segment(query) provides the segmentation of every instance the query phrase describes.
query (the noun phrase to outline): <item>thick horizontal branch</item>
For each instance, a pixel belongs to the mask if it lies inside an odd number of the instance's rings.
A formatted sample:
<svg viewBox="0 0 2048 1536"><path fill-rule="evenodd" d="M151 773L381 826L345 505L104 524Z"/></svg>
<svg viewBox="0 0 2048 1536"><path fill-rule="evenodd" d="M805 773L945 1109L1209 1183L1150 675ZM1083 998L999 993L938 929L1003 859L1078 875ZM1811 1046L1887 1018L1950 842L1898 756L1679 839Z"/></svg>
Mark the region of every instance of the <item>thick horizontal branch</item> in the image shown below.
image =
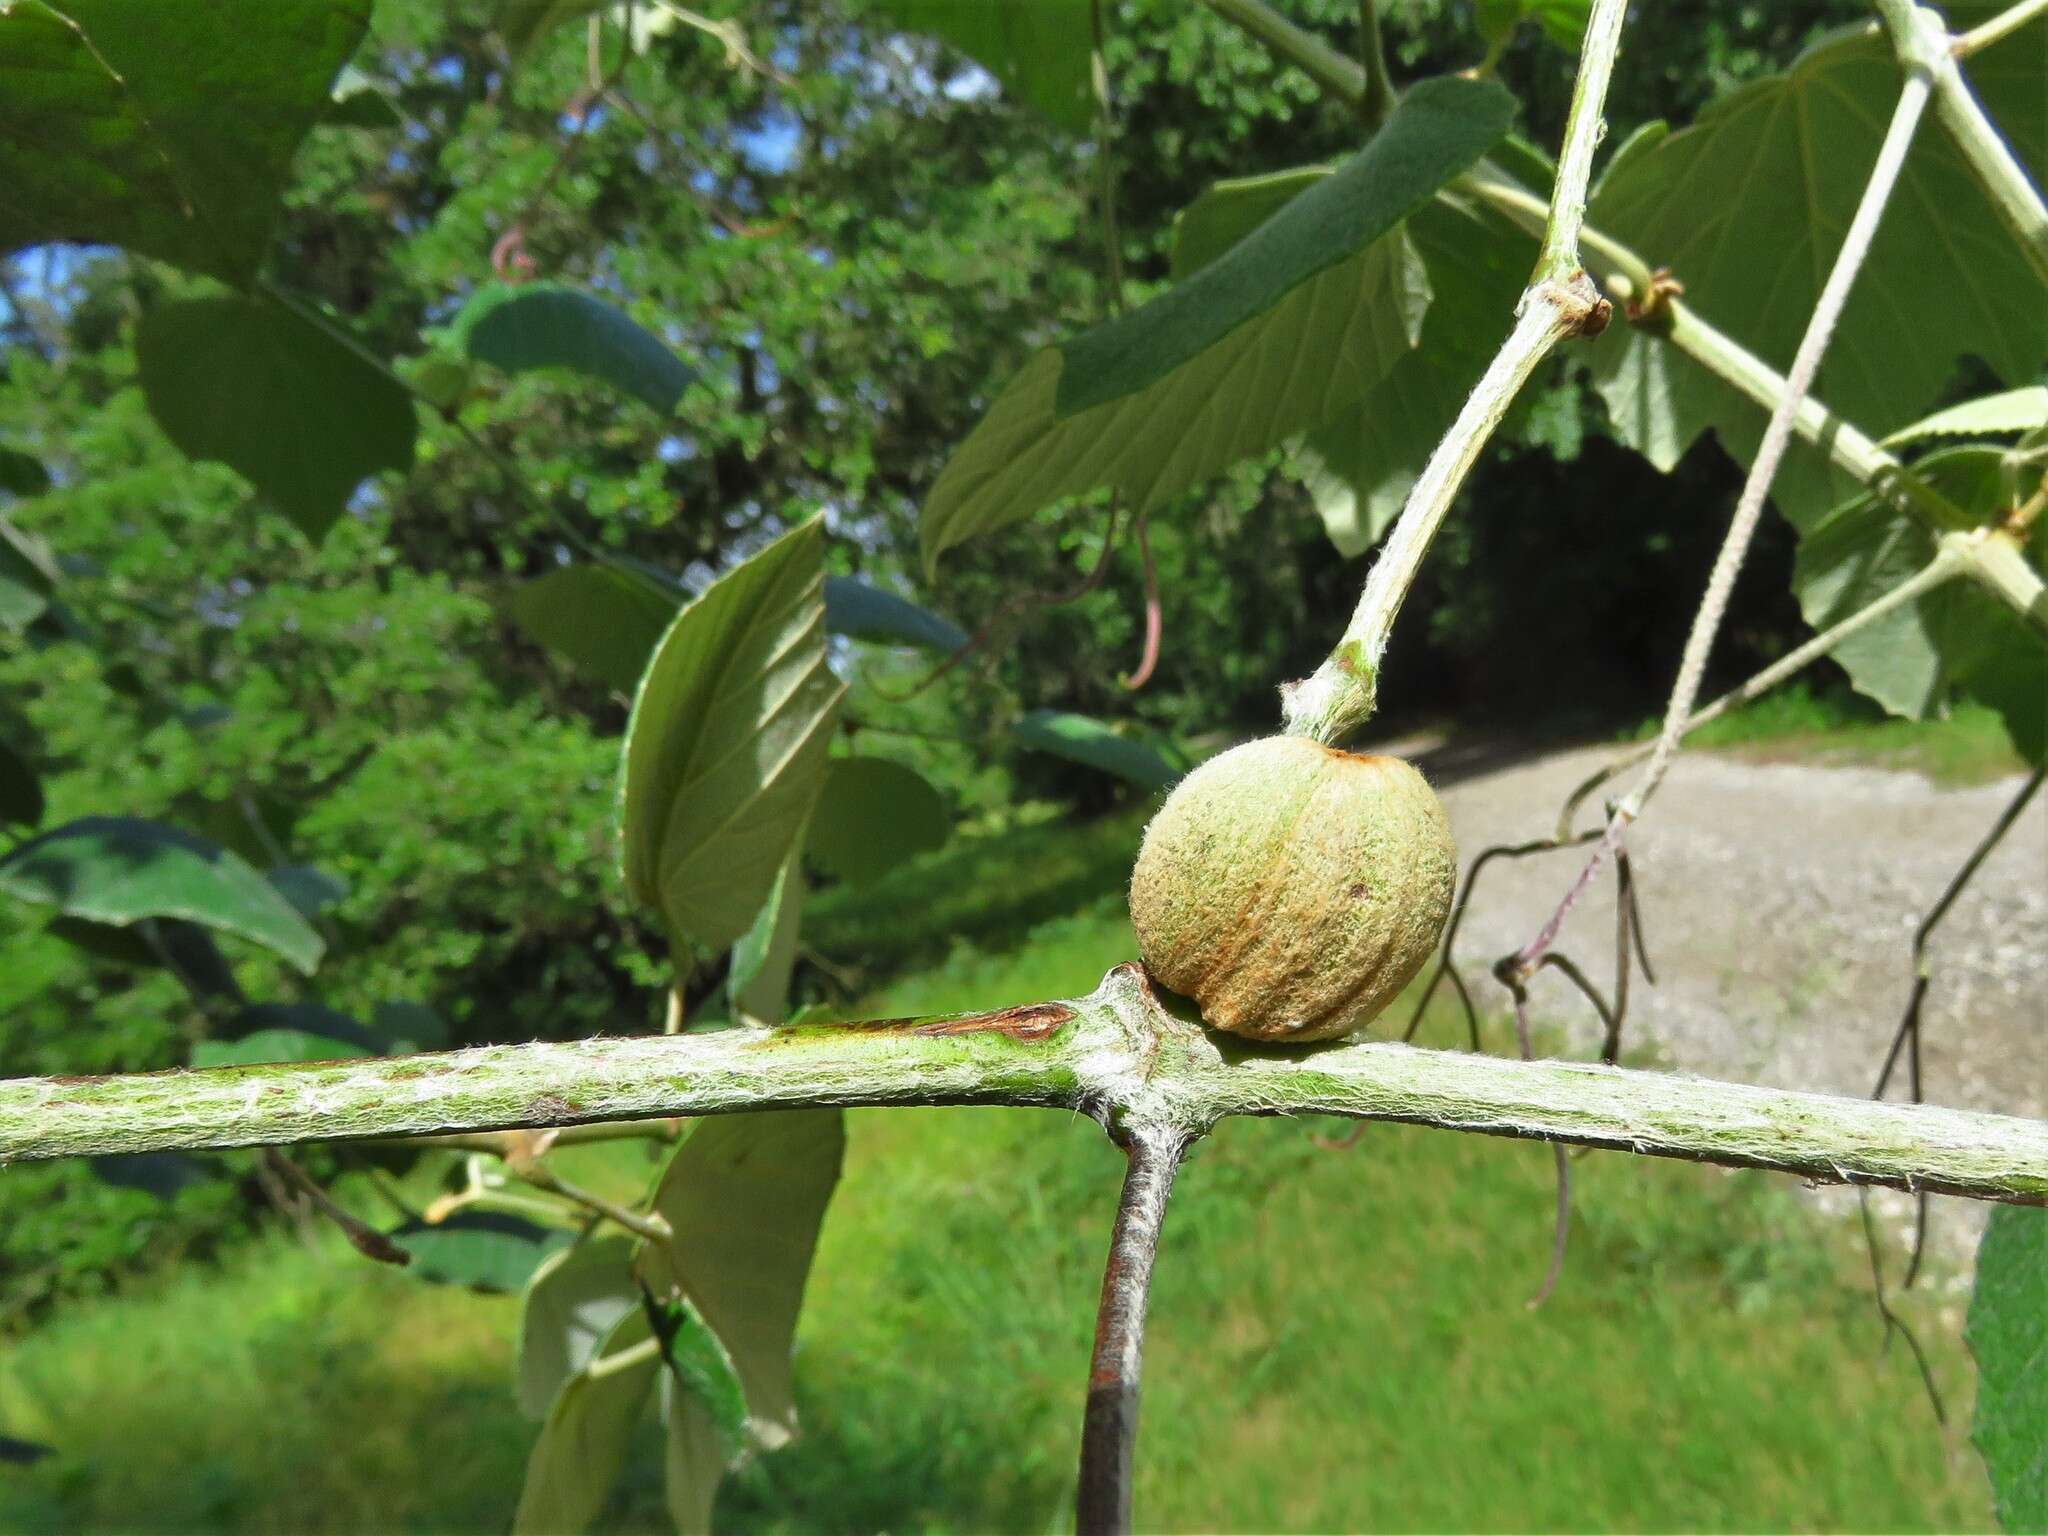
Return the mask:
<svg viewBox="0 0 2048 1536"><path fill-rule="evenodd" d="M1136 967L1118 966L1089 998L944 1018L496 1047L413 1057L100 1077L0 1081L0 1161L474 1132L817 1105L991 1104L1079 1109L1109 1124L1137 1123L1198 1134L1228 1115L1332 1114L1780 1171L1815 1180L1921 1189L1987 1199L2048 1204L2048 1124L1993 1114L1873 1102L1559 1061L1525 1062L1373 1042L1287 1050L1229 1043L1160 1006Z"/></svg>

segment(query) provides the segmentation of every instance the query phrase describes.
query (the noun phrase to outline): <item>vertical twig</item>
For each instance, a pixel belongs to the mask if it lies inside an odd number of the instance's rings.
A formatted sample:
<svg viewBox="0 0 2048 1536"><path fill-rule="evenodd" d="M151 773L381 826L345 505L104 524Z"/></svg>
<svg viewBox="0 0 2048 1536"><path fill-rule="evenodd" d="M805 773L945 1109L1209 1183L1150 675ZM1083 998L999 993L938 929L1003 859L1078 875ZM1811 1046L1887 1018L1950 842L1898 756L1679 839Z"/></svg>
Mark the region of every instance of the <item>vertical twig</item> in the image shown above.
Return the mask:
<svg viewBox="0 0 2048 1536"><path fill-rule="evenodd" d="M1079 1536L1131 1531L1131 1483L1137 1427L1144 1324L1153 1264L1172 1186L1189 1138L1179 1129L1140 1123L1127 1127L1124 1141L1128 1162L1103 1281L1084 1419L1076 1510Z"/></svg>
<svg viewBox="0 0 2048 1536"><path fill-rule="evenodd" d="M1376 131L1390 115L1395 103L1395 95L1387 69L1375 0L1359 0L1361 34L1360 45L1361 64L1364 74L1364 89L1357 103L1357 110L1362 124L1368 132Z"/></svg>

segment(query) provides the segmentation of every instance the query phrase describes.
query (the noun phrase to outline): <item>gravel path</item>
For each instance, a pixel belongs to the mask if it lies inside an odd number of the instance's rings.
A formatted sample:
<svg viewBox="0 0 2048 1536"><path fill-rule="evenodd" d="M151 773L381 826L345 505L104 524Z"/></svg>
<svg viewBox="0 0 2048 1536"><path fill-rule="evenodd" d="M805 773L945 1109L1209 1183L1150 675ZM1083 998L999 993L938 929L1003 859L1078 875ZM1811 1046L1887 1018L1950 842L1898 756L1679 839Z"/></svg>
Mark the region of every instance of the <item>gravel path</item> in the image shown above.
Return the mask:
<svg viewBox="0 0 2048 1536"><path fill-rule="evenodd" d="M1966 789L1938 789L1918 774L1874 769L1759 763L1724 754L1685 754L1630 837L1656 985L1633 990L1625 1046L1631 1057L1726 1079L1860 1095L1869 1093L1910 991L1912 930L2023 781L2017 778ZM2048 790L2040 792L1946 917L1930 948L1933 982L1924 1011L1926 1097L1941 1104L2048 1116ZM1416 759L1441 789L1463 862L1487 845L1548 836L1565 795L1614 751L1594 746L1504 763L1464 761L1454 748L1420 752ZM1485 1009L1505 1000L1488 966L1533 937L1581 866L1584 849L1489 865L1458 940L1464 974ZM1605 991L1612 987L1615 925L1614 879L1606 874L1569 917L1559 944ZM1532 983L1532 1006L1539 1020L1567 1029L1572 1055L1595 1055L1601 1028L1589 1004L1554 970ZM1952 1254L1978 1223L1944 1221ZM1891 1096L1906 1092L1902 1068Z"/></svg>

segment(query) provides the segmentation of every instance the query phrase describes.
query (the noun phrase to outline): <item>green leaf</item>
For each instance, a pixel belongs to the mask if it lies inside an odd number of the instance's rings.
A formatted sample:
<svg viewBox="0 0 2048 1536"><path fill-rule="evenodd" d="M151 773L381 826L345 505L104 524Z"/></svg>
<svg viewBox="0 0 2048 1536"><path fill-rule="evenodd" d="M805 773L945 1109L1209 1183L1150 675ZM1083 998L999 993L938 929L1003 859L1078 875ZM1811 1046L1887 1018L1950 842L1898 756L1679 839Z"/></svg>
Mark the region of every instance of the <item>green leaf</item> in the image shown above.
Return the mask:
<svg viewBox="0 0 2048 1536"><path fill-rule="evenodd" d="M2033 385L1966 401L1934 413L1892 433L1883 440L1886 447L1895 447L1931 437L1979 437L2018 434L2048 426L2048 387Z"/></svg>
<svg viewBox="0 0 2048 1536"><path fill-rule="evenodd" d="M1959 688L1999 711L2021 755L2038 762L2048 750L2048 648L2004 602L1967 578L1949 581L1846 639L1833 653L1855 687L1895 714L1922 719L1942 708ZM1934 538L1919 521L1866 493L1839 506L1802 537L1794 566L1793 585L1807 622L1818 630L1845 619L1926 566L1936 553ZM1972 446L1942 450L1922 458L1914 467L1963 509L1988 520L2001 502L2001 455L1995 448ZM2039 566L2047 539L2037 533L2031 558Z"/></svg>
<svg viewBox="0 0 2048 1536"><path fill-rule="evenodd" d="M622 775L622 864L628 893L665 913L673 937L717 949L747 932L802 830L820 788L842 689L826 664L822 586L822 526L804 523L726 574L680 612L656 651L638 691L627 732Z"/></svg>
<svg viewBox="0 0 2048 1536"><path fill-rule="evenodd" d="M518 1351L517 1396L520 1409L534 1419L545 1419L562 1386L593 1357L603 1339L627 1314L640 1308L640 1292L631 1270L635 1241L620 1237L592 1238L548 1257L533 1272L523 1295Z"/></svg>
<svg viewBox="0 0 2048 1536"><path fill-rule="evenodd" d="M713 1414L695 1395L670 1389L665 1420L664 1465L665 1498L670 1518L679 1536L710 1536L716 1492L728 1463L728 1451Z"/></svg>
<svg viewBox="0 0 2048 1536"><path fill-rule="evenodd" d="M2048 1210L2003 1205L1994 1208L1980 1242L1966 1334L1979 1371L1973 1438L1989 1475L2000 1523L2009 1532L2048 1530Z"/></svg>
<svg viewBox="0 0 2048 1536"><path fill-rule="evenodd" d="M45 926L45 932L96 958L117 964L170 969L189 991L203 998L220 998L239 1005L241 994L230 967L206 927L175 920L145 919L131 926L117 926L61 915Z"/></svg>
<svg viewBox="0 0 2048 1536"><path fill-rule="evenodd" d="M0 627L19 633L43 615L49 608L51 597L61 579L61 571L47 545L40 538L20 530L5 518L0 516Z"/></svg>
<svg viewBox="0 0 2048 1536"><path fill-rule="evenodd" d="M1091 29L1089 0L879 0L879 9L904 28L942 39L995 75L1006 95L1031 106L1061 127L1085 134L1093 123L1094 103L1091 82Z"/></svg>
<svg viewBox="0 0 2048 1536"><path fill-rule="evenodd" d="M287 1031L323 1037L326 1041L350 1047L346 1055L380 1055L383 1042L353 1016L311 1000L287 1003L261 1003L241 1008L229 1022L224 1035L242 1038L265 1031Z"/></svg>
<svg viewBox="0 0 2048 1536"><path fill-rule="evenodd" d="M0 824L10 824L32 828L41 821L45 810L45 802L38 775L28 758L4 742L0 742Z"/></svg>
<svg viewBox="0 0 2048 1536"><path fill-rule="evenodd" d="M676 616L677 602L634 574L603 564L576 564L519 585L505 600L505 607L524 633L619 692L632 695L647 668L649 657Z"/></svg>
<svg viewBox="0 0 2048 1536"><path fill-rule="evenodd" d="M360 1058L373 1054L357 1044L330 1036L286 1028L260 1029L233 1041L202 1041L193 1048L190 1065L197 1068L323 1061Z"/></svg>
<svg viewBox="0 0 2048 1536"><path fill-rule="evenodd" d="M481 290L465 304L452 329L469 357L509 372L559 368L594 378L640 400L662 415L669 415L694 375L658 338L614 307L587 294L551 283L516 286L494 285Z"/></svg>
<svg viewBox="0 0 2048 1536"><path fill-rule="evenodd" d="M610 0L498 0L493 17L493 26L505 44L515 63L522 62L547 34L559 27L585 18L606 6Z"/></svg>
<svg viewBox="0 0 2048 1536"><path fill-rule="evenodd" d="M42 494L49 489L51 482L47 471L38 459L18 450L0 447L0 491L19 498L26 498Z"/></svg>
<svg viewBox="0 0 2048 1536"><path fill-rule="evenodd" d="M950 835L953 817L945 799L916 771L886 759L862 757L833 758L808 832L807 851L845 881L861 884L879 878L904 862L944 845Z"/></svg>
<svg viewBox="0 0 2048 1536"><path fill-rule="evenodd" d="M789 989L797 952L805 887L799 855L793 851L778 873L767 898L751 926L733 947L728 987L734 1011L747 1018L774 1023L782 1022L788 1010Z"/></svg>
<svg viewBox="0 0 2048 1536"><path fill-rule="evenodd" d="M249 283L268 247L296 149L307 131L330 109L330 84L364 37L370 0L269 0L259 5L165 4L152 0L18 0L0 12L0 214L0 253L57 240L114 244L237 284Z"/></svg>
<svg viewBox="0 0 2048 1536"><path fill-rule="evenodd" d="M19 846L0 859L0 889L23 900L52 904L68 915L119 926L149 917L181 918L264 945L309 975L325 949L321 937L263 877L237 856L179 829L133 818L88 818L71 822Z"/></svg>
<svg viewBox="0 0 2048 1536"><path fill-rule="evenodd" d="M1494 48L1504 43L1524 20L1535 20L1546 37L1561 48L1576 53L1582 45L1591 0L1477 0L1476 18L1482 37Z"/></svg>
<svg viewBox="0 0 2048 1536"><path fill-rule="evenodd" d="M1501 138L1512 112L1512 99L1495 85L1440 78L1417 85L1367 146L1198 273L1142 307L1037 355L1008 386L942 473L922 513L921 538L927 570L946 549L1073 496L1109 486L1140 512L1356 402L1415 343L1429 296L1423 267L1399 226L1404 218Z"/></svg>
<svg viewBox="0 0 2048 1536"><path fill-rule="evenodd" d="M1497 339L1505 333L1534 255L1534 241L1492 211L1445 197L1417 210L1407 227L1424 260L1435 297L1424 321L1420 346L1398 360L1357 405L1309 431L1294 459L1335 547L1350 558L1375 545L1401 509L1417 477L1491 359Z"/></svg>
<svg viewBox="0 0 2048 1536"><path fill-rule="evenodd" d="M569 1242L568 1234L499 1212L459 1211L436 1223L410 1220L387 1235L412 1256L410 1271L421 1279L489 1293L507 1293L521 1291L544 1258Z"/></svg>
<svg viewBox="0 0 2048 1536"><path fill-rule="evenodd" d="M349 891L347 884L334 875L310 865L282 865L268 870L265 877L299 912L310 920L317 919L324 911L345 899Z"/></svg>
<svg viewBox="0 0 2048 1536"><path fill-rule="evenodd" d="M137 341L139 372L152 414L176 446L191 458L221 461L237 471L312 540L320 540L365 478L385 470L406 471L413 461L416 422L412 402L402 387L329 331L276 304L234 296L213 296L160 305L144 315Z"/></svg>
<svg viewBox="0 0 2048 1536"><path fill-rule="evenodd" d="M1103 722L1088 716L1051 710L1037 710L1025 715L1013 726L1011 734L1029 749L1043 751L1121 777L1149 789L1162 788L1179 778L1185 771L1145 744L1122 735Z"/></svg>
<svg viewBox="0 0 2048 1536"><path fill-rule="evenodd" d="M644 1308L633 1307L610 1329L596 1355L563 1383L532 1451L512 1528L516 1536L570 1536L587 1528L600 1512L624 1464L632 1437L662 1364Z"/></svg>
<svg viewBox="0 0 2048 1536"><path fill-rule="evenodd" d="M88 1160L96 1179L113 1187L137 1190L161 1201L173 1200L185 1188L218 1181L223 1175L217 1164L182 1153L143 1153L139 1154L96 1156Z"/></svg>
<svg viewBox="0 0 2048 1536"><path fill-rule="evenodd" d="M827 630L852 639L903 643L949 654L968 644L968 634L953 623L897 595L854 578L827 575L824 585Z"/></svg>
<svg viewBox="0 0 2048 1536"><path fill-rule="evenodd" d="M785 1444L797 1429L790 1368L790 1352L819 1227L840 1171L844 1145L843 1112L831 1109L717 1116L701 1121L673 1155L654 1196L654 1209L669 1222L673 1241L642 1250L642 1275L658 1301L679 1293L695 1307L729 1354L743 1388L752 1438L765 1450Z"/></svg>
<svg viewBox="0 0 2048 1536"><path fill-rule="evenodd" d="M1782 372L1788 366L1867 177L1899 89L1899 74L1886 39L1872 30L1837 37L1808 51L1786 72L1745 86L1611 172L1592 208L1591 221L1682 280L1687 304ZM1835 411L1874 434L1899 426L1939 395L1961 354L1975 353L2008 382L2032 379L2048 346L2048 305L2015 301L2040 287L2027 260L1985 198L1946 132L1931 124L1919 133L1828 353L1814 393ZM1659 368L1642 356L1665 346L1638 327L1615 325L1593 347L1595 376L1623 439L1666 468L1703 429L1762 422L1762 413L1686 361ZM2040 22L2028 35L1970 60L1971 80L2023 158L2039 171L2044 164Z"/></svg>
<svg viewBox="0 0 2048 1536"><path fill-rule="evenodd" d="M1169 274L1177 282L1186 280L1218 259L1297 196L1328 178L1330 166L1304 167L1216 182L1175 217Z"/></svg>
<svg viewBox="0 0 2048 1536"><path fill-rule="evenodd" d="M671 1372L666 1384L705 1409L706 1419L730 1464L742 1459L746 1451L747 1407L744 1390L732 1358L694 1304L677 1289L662 1296L650 1295L648 1302L651 1319ZM664 1417L672 1409L671 1392L664 1391Z"/></svg>
<svg viewBox="0 0 2048 1536"><path fill-rule="evenodd" d="M376 1038L384 1054L412 1054L446 1048L450 1041L449 1025L436 1010L420 1002L405 1000L391 1000L378 1003L372 1011L370 1031Z"/></svg>

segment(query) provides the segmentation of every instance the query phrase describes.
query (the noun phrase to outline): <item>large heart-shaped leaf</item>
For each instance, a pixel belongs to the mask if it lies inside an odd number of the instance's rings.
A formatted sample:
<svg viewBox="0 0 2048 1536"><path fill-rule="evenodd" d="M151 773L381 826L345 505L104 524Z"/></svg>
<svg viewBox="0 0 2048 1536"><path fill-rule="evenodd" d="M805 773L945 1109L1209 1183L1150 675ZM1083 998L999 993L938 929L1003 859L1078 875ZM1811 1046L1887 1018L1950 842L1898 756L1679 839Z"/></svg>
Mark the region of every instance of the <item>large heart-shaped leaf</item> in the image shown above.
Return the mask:
<svg viewBox="0 0 2048 1536"><path fill-rule="evenodd" d="M1969 579L1956 579L1934 589L1847 638L1833 653L1856 687L1895 714L1921 719L1943 706L1959 687L1998 711L2022 756L2039 762L2048 751L2048 647L2007 604ZM1794 587L1808 622L1819 630L1846 618L1925 567L1937 552L1934 539L1922 523L1867 492L1841 505L1802 537L1794 569ZM1956 504L1984 519L1992 516L2002 499L2001 455L1995 448L1970 446L1931 453L1914 466ZM2048 528L2037 529L2030 555L2037 567L2048 562Z"/></svg>
<svg viewBox="0 0 2048 1536"><path fill-rule="evenodd" d="M651 654L677 613L677 601L644 578L613 566L590 563L568 566L520 585L505 600L506 609L531 638L622 693L631 694L638 686Z"/></svg>
<svg viewBox="0 0 2048 1536"><path fill-rule="evenodd" d="M751 1437L765 1450L787 1442L797 1427L789 1358L813 1251L826 1207L839 1175L844 1147L843 1112L833 1109L718 1116L699 1123L671 1158L653 1202L674 1233L671 1242L642 1250L642 1272L657 1299L676 1291L693 1305L729 1354L744 1391Z"/></svg>
<svg viewBox="0 0 2048 1536"><path fill-rule="evenodd" d="M330 84L363 38L370 0L269 0L257 5L167 4L157 0L17 0L0 9L0 226L0 253L56 240L115 244L238 284L250 281L267 248L298 144L330 108Z"/></svg>
<svg viewBox="0 0 2048 1536"><path fill-rule="evenodd" d="M633 1435L661 1367L661 1356L644 1309L635 1305L611 1327L595 1355L562 1384L531 1453L512 1528L516 1536L570 1536L587 1528L600 1512L625 1461Z"/></svg>
<svg viewBox="0 0 2048 1536"><path fill-rule="evenodd" d="M846 881L860 883L876 879L915 856L944 845L950 834L953 818L944 797L914 770L884 759L864 757L833 758L807 837L807 851Z"/></svg>
<svg viewBox="0 0 2048 1536"><path fill-rule="evenodd" d="M633 1239L600 1236L550 1256L533 1273L524 1291L518 1349L517 1394L520 1409L534 1419L545 1419L563 1385L592 1359L603 1339L630 1312L640 1307L640 1292L632 1274Z"/></svg>
<svg viewBox="0 0 2048 1536"><path fill-rule="evenodd" d="M1978 1249L1975 1289L1968 1314L1967 1337L1979 1369L1974 1438L1989 1475L2000 1520L2007 1532L2048 1531L2048 1211L2002 1205L1992 1212Z"/></svg>
<svg viewBox="0 0 2048 1536"><path fill-rule="evenodd" d="M224 295L162 304L145 315L137 339L139 373L152 413L178 448L192 458L222 461L240 473L312 540L325 535L364 478L385 470L406 471L413 461L416 423L412 401L401 386L328 330L275 303Z"/></svg>
<svg viewBox="0 0 2048 1536"><path fill-rule="evenodd" d="M325 950L322 938L279 892L242 859L210 842L164 824L129 818L88 818L70 822L19 846L0 859L0 890L24 900L55 905L65 914L105 924L124 925L146 918L179 918L257 942L310 975Z"/></svg>
<svg viewBox="0 0 2048 1536"><path fill-rule="evenodd" d="M1591 221L1632 245L1648 262L1673 268L1691 307L1777 368L1788 366L1874 160L1901 81L1887 41L1873 29L1818 44L1783 73L1755 82L1707 110L1693 126L1655 142L1604 178ZM1945 133L1931 122L1919 133L1817 380L1816 396L1864 429L1879 434L1914 417L1950 379L1958 356L1974 352L2010 383L2032 378L2048 345L2048 305L2019 300L2038 293L2038 279ZM1761 426L1761 413L1690 363L1650 360L1663 344L1637 327L1614 325L1593 347L1596 379L1623 439L1665 468L1707 427ZM1969 61L1970 78L2022 159L2040 172L2048 155L2048 94L2043 78L2044 22Z"/></svg>
<svg viewBox="0 0 2048 1536"><path fill-rule="evenodd" d="M930 34L954 46L994 76L1010 96L1037 109L1054 122L1075 132L1086 132L1092 121L1090 0L879 0L879 9L906 30Z"/></svg>
<svg viewBox="0 0 2048 1536"><path fill-rule="evenodd" d="M841 689L826 663L822 577L822 527L816 521L798 527L722 577L679 613L646 669L628 726L622 777L622 865L628 892L664 913L675 941L720 949L748 930L808 818L822 781Z"/></svg>
<svg viewBox="0 0 2048 1536"><path fill-rule="evenodd" d="M583 292L552 284L487 287L468 301L453 327L470 357L509 372L558 368L594 378L638 399L663 415L671 413L693 374L655 335L613 306Z"/></svg>
<svg viewBox="0 0 2048 1536"><path fill-rule="evenodd" d="M1142 511L1311 425L1361 397L1416 341L1429 297L1423 266L1399 228L1402 220L1501 139L1513 111L1512 99L1495 85L1441 78L1417 85L1367 146L1194 276L1144 306L1035 356L1004 391L940 476L922 513L921 538L927 569L946 549L1062 500L1107 486Z"/></svg>

